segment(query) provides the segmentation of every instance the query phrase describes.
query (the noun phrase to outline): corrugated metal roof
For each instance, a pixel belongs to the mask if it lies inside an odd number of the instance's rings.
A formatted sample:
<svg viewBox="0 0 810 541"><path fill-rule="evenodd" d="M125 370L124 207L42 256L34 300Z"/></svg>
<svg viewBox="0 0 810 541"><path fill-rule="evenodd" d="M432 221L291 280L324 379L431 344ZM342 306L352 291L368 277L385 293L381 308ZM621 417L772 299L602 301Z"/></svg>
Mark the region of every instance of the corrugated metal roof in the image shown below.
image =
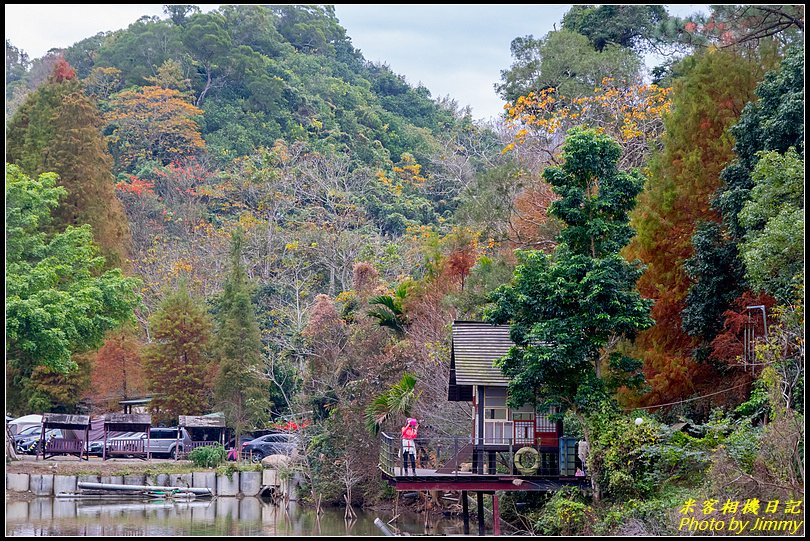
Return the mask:
<svg viewBox="0 0 810 541"><path fill-rule="evenodd" d="M509 381L503 374L500 369L493 366L493 361L503 357L514 344L509 337L509 325L494 325L482 322L454 321L452 329L452 351L455 368L456 384L461 385L476 385L507 386Z"/></svg>

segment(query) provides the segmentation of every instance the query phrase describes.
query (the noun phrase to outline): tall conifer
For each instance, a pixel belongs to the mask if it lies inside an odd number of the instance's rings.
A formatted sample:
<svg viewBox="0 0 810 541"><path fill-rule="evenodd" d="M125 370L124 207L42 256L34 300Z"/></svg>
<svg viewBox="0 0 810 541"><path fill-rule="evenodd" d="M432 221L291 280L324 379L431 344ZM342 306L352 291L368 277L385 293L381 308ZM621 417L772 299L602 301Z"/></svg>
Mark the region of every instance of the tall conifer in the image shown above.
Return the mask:
<svg viewBox="0 0 810 541"><path fill-rule="evenodd" d="M217 407L224 412L229 426L234 428L237 441L242 432L257 427L266 417L271 405L266 387L263 383L262 368L262 348L261 337L254 307L251 301L249 280L241 263L242 236L238 231L233 237L230 273L225 283L217 315L216 345L219 364L215 385L215 400Z"/></svg>
<svg viewBox="0 0 810 541"><path fill-rule="evenodd" d="M68 193L55 213L52 226L57 232L69 225L91 224L94 240L99 244L109 266L126 267L130 238L128 222L122 206L115 193L112 171L112 159L101 131L102 121L97 107L82 91L73 71L66 62L60 61L56 66L48 82L32 93L10 121L7 132L7 161L19 165L28 175L37 175L44 172L56 172L59 176L58 184L65 187Z"/></svg>
<svg viewBox="0 0 810 541"><path fill-rule="evenodd" d="M732 52L713 51L684 61L684 76L675 83L671 115L665 120L664 150L653 160L645 189L639 197L632 223L637 233L626 251L630 257L641 259L648 267L637 285L643 296L656 301L652 313L656 325L640 334L636 340L637 356L644 359L646 377L653 391L648 398L654 404L692 394L700 382L714 381L717 374L711 366L697 363L692 356L699 342L683 330L681 315L690 284L684 263L693 253L691 240L697 224L702 221L719 222L719 217L710 208L710 198L721 185L720 172L733 157L734 140L730 130L746 103L750 101L761 69Z"/></svg>
<svg viewBox="0 0 810 541"><path fill-rule="evenodd" d="M204 308L183 287L165 299L159 310L150 319L151 334L154 341L145 348L143 364L149 390L153 393L151 408L157 419L176 423L177 415L199 415L207 412L210 398L210 356L211 320Z"/></svg>

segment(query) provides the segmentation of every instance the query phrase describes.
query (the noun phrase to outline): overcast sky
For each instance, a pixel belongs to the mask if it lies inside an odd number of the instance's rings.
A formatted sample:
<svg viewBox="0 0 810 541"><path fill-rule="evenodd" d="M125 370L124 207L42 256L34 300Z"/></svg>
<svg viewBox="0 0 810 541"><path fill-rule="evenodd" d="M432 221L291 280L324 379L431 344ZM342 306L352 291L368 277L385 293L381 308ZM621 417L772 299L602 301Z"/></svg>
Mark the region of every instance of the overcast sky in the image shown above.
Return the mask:
<svg viewBox="0 0 810 541"><path fill-rule="evenodd" d="M558 25L570 5L364 5L338 4L335 11L356 48L360 49L367 60L384 62L413 84L423 83L435 97L449 95L462 106L471 105L476 118L489 118L502 112L503 103L492 88L500 79L500 71L511 65L510 42L516 37L532 34L539 38ZM33 58L41 56L51 48L66 47L97 32L123 29L143 15L163 16L162 5L135 4L113 5L91 4L51 5L5 4L6 38ZM669 14L682 16L706 9L706 5L668 5ZM206 11L216 9L217 4L196 4Z"/></svg>

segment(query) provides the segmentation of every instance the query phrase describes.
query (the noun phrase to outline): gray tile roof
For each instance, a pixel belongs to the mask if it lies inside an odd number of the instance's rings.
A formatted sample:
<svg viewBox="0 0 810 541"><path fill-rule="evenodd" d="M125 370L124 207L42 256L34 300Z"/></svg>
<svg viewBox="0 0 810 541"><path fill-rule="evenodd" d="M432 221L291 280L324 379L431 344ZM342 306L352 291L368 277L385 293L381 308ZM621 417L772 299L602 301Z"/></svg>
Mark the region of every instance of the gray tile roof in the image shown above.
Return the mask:
<svg viewBox="0 0 810 541"><path fill-rule="evenodd" d="M502 373L500 369L493 366L493 361L504 356L513 344L509 336L509 325L494 325L482 322L454 321L452 329L452 354L455 367L455 379L457 385L475 385L508 386L509 381Z"/></svg>

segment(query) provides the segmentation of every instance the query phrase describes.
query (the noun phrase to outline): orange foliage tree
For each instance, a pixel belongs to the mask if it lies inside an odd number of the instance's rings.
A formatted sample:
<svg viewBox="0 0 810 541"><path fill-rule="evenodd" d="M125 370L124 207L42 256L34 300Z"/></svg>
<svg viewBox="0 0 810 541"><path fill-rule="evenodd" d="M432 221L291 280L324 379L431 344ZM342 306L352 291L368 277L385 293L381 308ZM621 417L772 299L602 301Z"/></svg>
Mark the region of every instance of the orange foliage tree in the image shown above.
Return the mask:
<svg viewBox="0 0 810 541"><path fill-rule="evenodd" d="M626 250L627 257L641 259L648 267L637 285L643 296L656 300L651 314L657 323L636 338L634 355L645 361L645 376L653 389L646 401L656 403L678 399L700 390L703 384L716 388L718 374L710 365L697 363L692 356L698 342L683 331L681 315L691 282L684 268L684 261L694 253L691 241L698 221L718 221L718 216L709 207L710 199L721 183L719 173L733 157L733 138L729 130L737 120L745 104L755 97L753 91L761 70L756 64L729 52L712 52L687 60L684 77L674 87L672 113L667 117L663 151L652 163L648 183L640 196L632 221L637 234Z"/></svg>
<svg viewBox="0 0 810 541"><path fill-rule="evenodd" d="M112 128L110 139L119 168L126 168L142 160L155 160L165 164L199 152L205 147L195 117L202 115L203 111L187 101L179 91L155 86L147 86L133 90L129 90L113 95L109 102L110 109L105 118Z"/></svg>
<svg viewBox="0 0 810 541"><path fill-rule="evenodd" d="M131 330L121 329L108 334L104 344L94 354L91 358L91 386L89 398L93 401L96 408L101 411L115 411L119 409L118 401L137 396L143 395L146 389L141 352L143 345Z"/></svg>

